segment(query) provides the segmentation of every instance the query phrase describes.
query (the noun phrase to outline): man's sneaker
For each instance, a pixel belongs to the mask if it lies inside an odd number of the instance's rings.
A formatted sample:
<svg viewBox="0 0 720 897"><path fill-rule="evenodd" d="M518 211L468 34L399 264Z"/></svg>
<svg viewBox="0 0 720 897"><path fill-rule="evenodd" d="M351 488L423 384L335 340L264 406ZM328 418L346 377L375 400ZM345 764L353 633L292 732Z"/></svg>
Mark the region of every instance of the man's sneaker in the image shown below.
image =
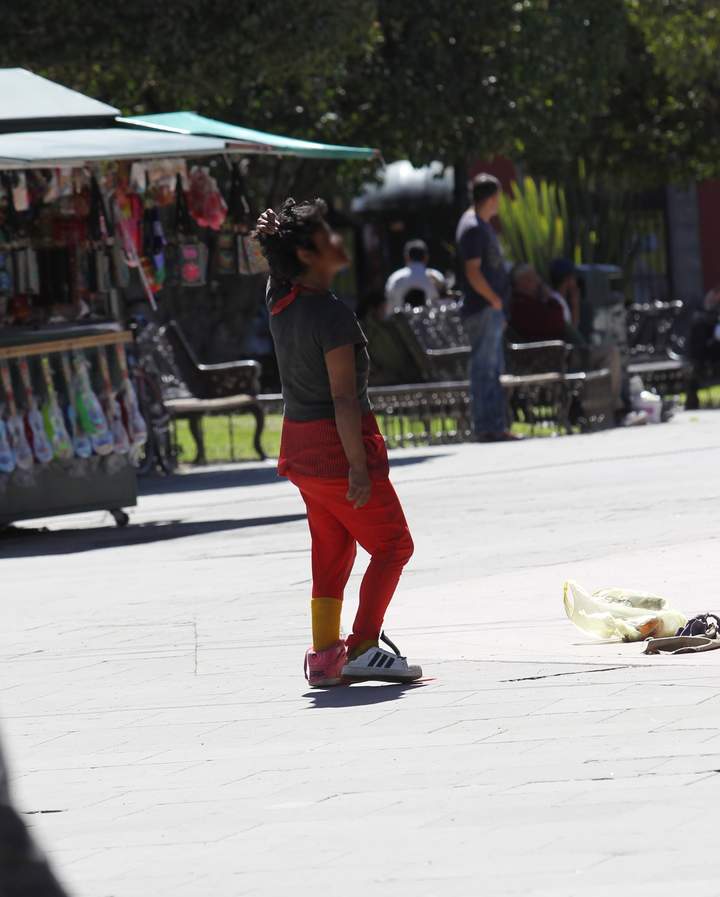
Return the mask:
<svg viewBox="0 0 720 897"><path fill-rule="evenodd" d="M304 670L306 679L311 687L327 687L342 684L342 671L347 659L347 652L345 642L340 640L322 651L316 651L312 648L308 649L305 656Z"/></svg>
<svg viewBox="0 0 720 897"><path fill-rule="evenodd" d="M353 681L375 680L389 682L412 682L422 677L422 668L417 665L408 665L406 658L400 655L399 650L383 632L379 638L393 650L391 651L373 646L353 660L346 662L342 670L343 678Z"/></svg>

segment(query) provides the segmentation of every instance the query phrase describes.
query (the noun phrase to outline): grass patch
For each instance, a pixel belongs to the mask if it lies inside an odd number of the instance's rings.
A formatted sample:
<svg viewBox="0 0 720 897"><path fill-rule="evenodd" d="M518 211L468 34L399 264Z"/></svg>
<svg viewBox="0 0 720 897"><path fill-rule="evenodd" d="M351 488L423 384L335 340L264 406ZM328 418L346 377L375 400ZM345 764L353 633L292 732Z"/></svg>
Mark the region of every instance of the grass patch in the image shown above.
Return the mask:
<svg viewBox="0 0 720 897"><path fill-rule="evenodd" d="M255 422L251 415L207 416L203 421L207 459L212 463L235 461L258 460L253 445ZM384 436L389 439L391 445L397 444L403 434L418 437L419 442L425 438L425 426L423 422L405 417L388 417L387 421L380 416L378 420ZM279 451L282 414L267 414L262 441L264 449L268 457L277 457ZM191 463L195 456L195 446L186 421L178 421L176 425L176 435L181 462ZM528 423L516 422L512 431L524 436L544 437L558 435L558 429L552 425L544 426L538 425L533 429ZM699 391L701 408L720 407L720 385ZM434 437L438 439L442 433L451 434L456 426L454 419L431 418L430 427Z"/></svg>
<svg viewBox="0 0 720 897"><path fill-rule="evenodd" d="M259 459L252 445L255 431L255 419L250 415L218 415L205 417L202 422L206 452L208 462L219 462L255 460ZM277 457L279 451L282 414L271 414L266 416L262 440L263 447L268 456ZM194 460L196 449L187 421L181 420L176 423L176 438L179 450L179 460L184 463L190 463Z"/></svg>

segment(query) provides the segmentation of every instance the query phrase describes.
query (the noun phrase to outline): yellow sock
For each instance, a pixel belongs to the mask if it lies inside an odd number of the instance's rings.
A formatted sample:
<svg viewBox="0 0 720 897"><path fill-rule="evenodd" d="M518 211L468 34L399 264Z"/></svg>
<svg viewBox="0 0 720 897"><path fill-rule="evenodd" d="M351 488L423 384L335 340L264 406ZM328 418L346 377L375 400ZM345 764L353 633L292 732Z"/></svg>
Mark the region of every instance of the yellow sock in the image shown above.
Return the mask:
<svg viewBox="0 0 720 897"><path fill-rule="evenodd" d="M342 601L334 598L312 598L311 603L313 648L317 651L324 650L340 639L340 628Z"/></svg>

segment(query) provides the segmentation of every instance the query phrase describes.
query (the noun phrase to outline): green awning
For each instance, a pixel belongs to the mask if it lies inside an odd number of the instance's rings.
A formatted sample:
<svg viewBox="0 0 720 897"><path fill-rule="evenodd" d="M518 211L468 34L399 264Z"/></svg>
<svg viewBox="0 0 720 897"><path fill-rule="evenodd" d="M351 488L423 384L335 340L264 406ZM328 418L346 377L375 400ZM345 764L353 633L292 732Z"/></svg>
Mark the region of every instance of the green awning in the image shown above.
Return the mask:
<svg viewBox="0 0 720 897"><path fill-rule="evenodd" d="M211 119L193 112L180 111L176 112L118 118L121 123L181 134L225 139L229 151L258 154L287 155L311 158L347 159L371 159L380 157L379 149L325 144L272 134Z"/></svg>

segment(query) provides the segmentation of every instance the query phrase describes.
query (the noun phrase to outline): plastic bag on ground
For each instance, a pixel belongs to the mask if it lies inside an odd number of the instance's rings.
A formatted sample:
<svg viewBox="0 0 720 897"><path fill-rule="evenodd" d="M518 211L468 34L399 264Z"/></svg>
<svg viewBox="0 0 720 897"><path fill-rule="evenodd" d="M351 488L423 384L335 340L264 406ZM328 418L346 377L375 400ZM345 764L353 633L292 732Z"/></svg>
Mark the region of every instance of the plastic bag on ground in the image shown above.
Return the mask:
<svg viewBox="0 0 720 897"><path fill-rule="evenodd" d="M615 588L600 589L590 594L574 581L567 581L564 585L563 601L568 618L582 631L600 639L619 639L623 641L640 641L651 637L660 638L673 636L687 624L687 617L669 605L668 600L656 595L629 589Z"/></svg>

